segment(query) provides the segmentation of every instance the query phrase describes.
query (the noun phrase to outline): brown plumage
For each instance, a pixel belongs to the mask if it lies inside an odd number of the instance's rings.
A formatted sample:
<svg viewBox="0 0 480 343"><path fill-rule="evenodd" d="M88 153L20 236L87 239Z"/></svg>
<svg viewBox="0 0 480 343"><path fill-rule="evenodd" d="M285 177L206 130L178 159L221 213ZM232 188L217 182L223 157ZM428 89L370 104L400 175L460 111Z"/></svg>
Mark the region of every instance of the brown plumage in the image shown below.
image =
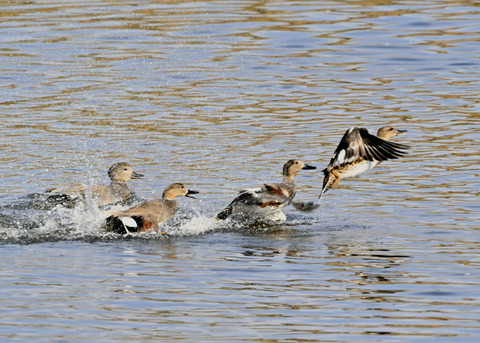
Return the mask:
<svg viewBox="0 0 480 343"><path fill-rule="evenodd" d="M320 196L331 188L338 184L341 179L352 177L360 174L374 167L383 161L391 159L396 159L405 155L408 148L406 145L387 141L392 137L406 134L407 130L399 130L391 126L386 126L379 129L376 136L369 133L367 129L354 127L347 130L336 149L334 154L328 166L323 170L324 176L322 191Z"/></svg>
<svg viewBox="0 0 480 343"><path fill-rule="evenodd" d="M296 194L296 188L294 180L295 175L301 170L310 169L316 169L316 167L308 165L297 159L293 159L286 162L283 167L283 179L281 183L275 183L265 184L261 187L243 190L240 193L228 206L216 215L216 219L223 220L227 218L232 214L239 214L248 217L252 216L265 219L272 221L284 221L286 218L282 210L287 204L291 203Z"/></svg>
<svg viewBox="0 0 480 343"><path fill-rule="evenodd" d="M91 192L93 201L99 206L112 204L121 202L125 202L129 200L135 195L127 184L128 180L142 178L143 175L133 171L131 166L125 162L119 162L121 163L116 163L109 168L108 175L111 181L110 185L96 185L90 188L83 185L79 185L66 187L46 189L48 193L56 193L62 195L66 195L71 199L79 199L84 201L88 192Z"/></svg>
<svg viewBox="0 0 480 343"><path fill-rule="evenodd" d="M141 232L150 231L157 232L160 225L174 216L178 209L178 202L174 199L178 196L184 196L191 197L191 194L197 194L198 192L188 189L183 183L175 183L168 186L164 191L161 199L155 199L143 202L127 210L115 210L107 211L107 217L106 222L107 230L122 234L133 232Z"/></svg>

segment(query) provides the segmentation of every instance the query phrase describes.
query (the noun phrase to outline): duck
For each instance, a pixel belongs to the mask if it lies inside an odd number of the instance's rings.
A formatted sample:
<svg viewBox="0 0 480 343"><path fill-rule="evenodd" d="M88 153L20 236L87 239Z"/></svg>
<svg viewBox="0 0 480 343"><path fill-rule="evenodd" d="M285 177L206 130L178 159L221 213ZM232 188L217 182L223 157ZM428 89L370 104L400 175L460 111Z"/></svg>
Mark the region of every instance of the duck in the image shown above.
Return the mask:
<svg viewBox="0 0 480 343"><path fill-rule="evenodd" d="M347 130L336 149L332 158L328 166L323 170L324 176L322 190L319 198L331 188L337 185L341 180L359 175L373 168L383 161L400 158L407 154L409 146L402 144L388 141L391 137L405 135L408 130L401 130L391 126L385 126L378 129L376 136L369 133L366 128L352 127Z"/></svg>
<svg viewBox="0 0 480 343"><path fill-rule="evenodd" d="M127 184L127 181L134 179L139 179L144 177L144 175L133 171L131 165L125 162L114 163L109 169L108 173L111 183L107 185L97 185L90 188L83 185L77 185L73 186L47 189L46 192L51 193L55 193L54 198L63 201L67 200L72 201L80 200L85 201L87 192L91 192L92 199L98 206L102 206L127 202L134 197L134 193Z"/></svg>
<svg viewBox="0 0 480 343"><path fill-rule="evenodd" d="M106 212L106 230L120 234L129 234L133 232L158 232L160 225L174 216L178 209L178 204L175 198L179 196L185 196L193 199L193 194L198 194L199 192L188 189L184 183L173 183L165 188L161 199L155 199L142 202L126 210L110 210Z"/></svg>
<svg viewBox="0 0 480 343"><path fill-rule="evenodd" d="M295 196L297 191L294 179L295 175L301 170L312 170L317 168L315 166L309 165L298 159L291 159L284 164L282 172L283 180L281 183L272 183L264 184L260 187L247 189L240 191L238 196L226 207L215 216L216 220L226 220L231 214L236 214L243 217L275 222L282 222L286 221L286 217L282 210L286 206L292 202Z"/></svg>

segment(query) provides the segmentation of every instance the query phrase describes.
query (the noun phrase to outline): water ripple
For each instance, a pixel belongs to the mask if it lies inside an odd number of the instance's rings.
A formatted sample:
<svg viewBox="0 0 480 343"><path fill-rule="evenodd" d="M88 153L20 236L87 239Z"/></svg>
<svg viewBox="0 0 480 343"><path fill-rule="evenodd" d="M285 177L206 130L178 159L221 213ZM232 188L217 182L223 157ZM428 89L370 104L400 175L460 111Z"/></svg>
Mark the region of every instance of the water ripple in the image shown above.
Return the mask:
<svg viewBox="0 0 480 343"><path fill-rule="evenodd" d="M271 341L421 341L426 340L475 342L479 332L478 274L479 116L478 6L467 2L429 1L303 1L287 2L145 1L113 2L89 0L75 4L63 1L0 3L0 87L2 114L0 129L0 238L2 253L0 302L7 315L0 329L0 338L42 342L82 340L86 335L105 342L122 340ZM211 219L243 188L281 179L281 167L289 158L300 158L318 167L317 173L298 173L298 201L317 200L322 181L321 171L328 163L342 135L351 125L367 127L371 132L388 123L408 130L408 135L394 138L413 147L404 159L384 163L360 177L343 181L321 199L319 210L303 214L287 207L287 224L273 227L219 225ZM99 208L47 206L40 201L46 187L107 182L106 168L125 159L147 176L132 186L141 199L159 196L166 185L180 180L202 191L196 202L181 202L179 215L164 227L169 234L120 237L102 231L103 215Z"/></svg>

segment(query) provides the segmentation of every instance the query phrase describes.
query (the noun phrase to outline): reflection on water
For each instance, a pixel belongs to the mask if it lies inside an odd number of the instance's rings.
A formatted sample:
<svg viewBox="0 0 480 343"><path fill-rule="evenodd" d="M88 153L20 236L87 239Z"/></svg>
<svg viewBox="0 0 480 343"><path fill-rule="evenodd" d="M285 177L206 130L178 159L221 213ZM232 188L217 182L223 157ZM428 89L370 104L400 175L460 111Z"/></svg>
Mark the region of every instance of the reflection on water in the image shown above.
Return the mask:
<svg viewBox="0 0 480 343"><path fill-rule="evenodd" d="M6 314L0 329L2 340L73 341L88 335L102 341L127 340L156 340L249 341L413 341L426 340L474 342L478 339L479 221L479 132L480 122L478 38L479 7L469 1L272 1L248 2L226 1L85 1L79 4L62 1L0 3L0 108L0 238L2 250L0 302ZM346 129L354 125L366 127L372 132L389 123L409 133L394 140L412 146L411 154L400 160L386 162L360 177L343 181L322 198L319 210L303 213L288 207L286 224L273 227L234 226L215 223L212 216L230 202L237 190L280 179L282 165L292 157L324 169ZM103 210L89 204L68 208L43 201L45 188L81 183L89 186L108 181L105 170L118 161L129 161L147 176L132 186L139 197L149 199L160 195L166 184L181 181L202 192L196 201L180 201L180 213L164 227L169 236L119 237L102 232ZM298 174L296 201L316 201L321 189L322 174Z"/></svg>

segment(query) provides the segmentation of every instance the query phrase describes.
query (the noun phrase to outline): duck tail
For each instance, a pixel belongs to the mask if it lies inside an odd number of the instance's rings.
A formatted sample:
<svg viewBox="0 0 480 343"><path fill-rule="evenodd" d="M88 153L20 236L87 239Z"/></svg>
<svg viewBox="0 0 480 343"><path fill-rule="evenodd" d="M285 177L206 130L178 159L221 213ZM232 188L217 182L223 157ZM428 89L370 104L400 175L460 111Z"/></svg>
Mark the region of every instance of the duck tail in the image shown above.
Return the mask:
<svg viewBox="0 0 480 343"><path fill-rule="evenodd" d="M106 218L106 227L107 231L113 232L119 234L126 234L138 231L139 226L141 218L139 217L119 217L114 215L110 215L110 216Z"/></svg>
<svg viewBox="0 0 480 343"><path fill-rule="evenodd" d="M51 194L53 195L49 195L43 200L45 201L34 201L34 205L38 205L39 208L46 209L46 210L51 209L57 205L62 206L68 208L74 208L78 202L79 198L73 198L70 196L66 194Z"/></svg>
<svg viewBox="0 0 480 343"><path fill-rule="evenodd" d="M230 204L223 210L216 215L216 219L219 220L224 220L229 216L232 214L233 210L233 206Z"/></svg>
<svg viewBox="0 0 480 343"><path fill-rule="evenodd" d="M319 196L319 198L325 193L333 186L338 183L339 180L337 176L336 176L332 173L326 169L323 170L325 176L324 177L322 189L321 193Z"/></svg>
<svg viewBox="0 0 480 343"><path fill-rule="evenodd" d="M106 228L107 231L112 232L119 234L123 234L127 233L125 227L122 222L118 217L112 215L108 217L107 216L105 224Z"/></svg>

